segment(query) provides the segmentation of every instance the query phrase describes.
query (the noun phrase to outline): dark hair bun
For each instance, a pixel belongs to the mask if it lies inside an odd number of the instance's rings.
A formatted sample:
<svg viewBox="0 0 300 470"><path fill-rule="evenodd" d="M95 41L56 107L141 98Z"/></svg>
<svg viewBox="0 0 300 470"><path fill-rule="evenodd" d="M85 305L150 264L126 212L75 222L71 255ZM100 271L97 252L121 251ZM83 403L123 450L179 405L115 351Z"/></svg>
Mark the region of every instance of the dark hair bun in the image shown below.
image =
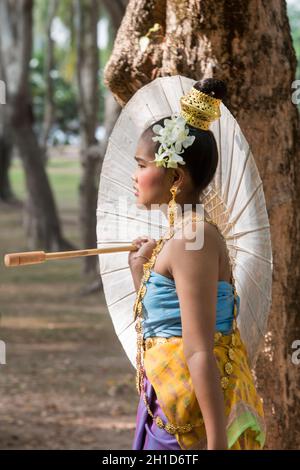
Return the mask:
<svg viewBox="0 0 300 470"><path fill-rule="evenodd" d="M223 100L225 97L226 99L227 92L227 88L226 83L222 80L212 78L208 78L200 81L197 81L193 86L193 87L202 92L206 94L215 98Z"/></svg>

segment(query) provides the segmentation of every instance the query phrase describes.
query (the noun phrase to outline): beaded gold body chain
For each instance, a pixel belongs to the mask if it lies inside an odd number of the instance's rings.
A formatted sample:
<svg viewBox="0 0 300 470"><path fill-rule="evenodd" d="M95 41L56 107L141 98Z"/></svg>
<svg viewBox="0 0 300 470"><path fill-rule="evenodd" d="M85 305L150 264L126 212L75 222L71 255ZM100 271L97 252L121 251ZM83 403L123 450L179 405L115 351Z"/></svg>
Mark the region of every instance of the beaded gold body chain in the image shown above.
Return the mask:
<svg viewBox="0 0 300 470"><path fill-rule="evenodd" d="M137 349L136 364L137 368L136 379L136 387L139 395L143 394L143 398L149 414L155 421L158 427L165 429L170 434L190 432L196 425L188 424L181 426L174 425L168 422L164 423L162 419L158 416L154 416L147 401L146 392L144 388L144 378L145 374L144 365L144 341L142 329L142 308L143 310L142 300L146 292L146 283L149 278L151 273L151 269L155 263L158 254L164 245L164 242L172 238L175 232L174 228L165 236L159 238L151 256L149 261L143 264L143 274L140 287L133 308L134 313L135 327L137 334ZM225 240L216 223L209 219L194 214L191 219L193 221L201 221L205 220L210 223L216 226L217 230L221 235L225 243L231 268L231 281L234 292L234 311L233 326L231 336L231 340L228 351L228 359L224 366L225 375L221 379L221 385L223 389L227 389L229 382L229 377L233 370L233 367L230 361L234 359L234 347L237 343L236 333L237 327L236 317L237 313L237 296L233 274L233 269L231 260ZM214 337L215 343L223 336L223 332L217 331Z"/></svg>

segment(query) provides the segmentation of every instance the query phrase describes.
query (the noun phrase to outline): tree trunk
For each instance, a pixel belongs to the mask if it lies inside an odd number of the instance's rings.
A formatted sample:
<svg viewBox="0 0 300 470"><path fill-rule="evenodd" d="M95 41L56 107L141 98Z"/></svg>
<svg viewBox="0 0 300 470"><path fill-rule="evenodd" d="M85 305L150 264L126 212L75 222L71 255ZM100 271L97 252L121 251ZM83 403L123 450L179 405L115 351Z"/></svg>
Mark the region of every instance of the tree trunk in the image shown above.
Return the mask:
<svg viewBox="0 0 300 470"><path fill-rule="evenodd" d="M47 152L47 142L51 128L53 124L55 115L53 93L54 95L53 84L53 79L51 76L51 72L54 68L54 42L51 36L51 31L53 20L55 16L57 10L58 4L58 0L50 0L48 3L48 13L46 29L45 63L44 69L45 91L45 104L43 124L43 130L41 140L41 145L43 152L43 159L46 164L48 159Z"/></svg>
<svg viewBox="0 0 300 470"><path fill-rule="evenodd" d="M112 131L117 119L118 118L122 108L115 99L112 93L108 90L105 97L105 109L104 120L103 124L105 128L105 134L103 138L100 143L101 154L103 159L105 154L108 142L109 137Z"/></svg>
<svg viewBox="0 0 300 470"><path fill-rule="evenodd" d="M16 197L14 196L9 177L9 169L11 161L12 149L12 144L7 127L5 120L5 115L4 104L0 104L0 201L6 203L13 203L17 201Z"/></svg>
<svg viewBox="0 0 300 470"><path fill-rule="evenodd" d="M42 248L49 250L64 250L75 248L63 238L61 231L55 203L41 156L42 152L33 129L33 118L31 96L28 82L29 70L29 65L32 49L32 0L1 0L0 5L0 53L1 69L4 73L4 80L7 86L7 101L6 108L8 116L9 127L23 163L28 192L27 233L29 237L29 245L31 249Z"/></svg>
<svg viewBox="0 0 300 470"><path fill-rule="evenodd" d="M111 90L119 104L123 106L134 93L138 89L145 84L159 76L163 75L161 68L162 67L163 43L165 39L166 7L166 0L134 0L129 2L122 22L118 31L114 45L114 49L110 59L106 65L104 72L104 82ZM139 39L147 35L150 41L146 52L141 48ZM151 31L155 24L159 25L157 31Z"/></svg>
<svg viewBox="0 0 300 470"><path fill-rule="evenodd" d="M99 65L97 42L97 24L99 19L98 4L97 0L75 0L75 13L77 45L77 71L78 97L81 143L80 155L82 168L82 175L79 188L80 210L80 223L83 246L89 248L93 248L97 247L96 232L97 185L98 182L98 176L95 170L99 162L100 156L100 149L96 146L97 142L95 135L97 123L97 115L99 99L97 74ZM83 259L84 265L84 274L96 275L97 271L98 260L97 257L87 257Z"/></svg>
<svg viewBox="0 0 300 470"><path fill-rule="evenodd" d="M18 201L13 193L9 177L9 169L11 161L12 149L12 141L7 124L6 101L6 85L1 80L0 84L0 201L6 203L14 203ZM2 69L1 60L0 61L0 80L4 77L4 73Z"/></svg>
<svg viewBox="0 0 300 470"><path fill-rule="evenodd" d="M0 135L0 201L7 203L15 201L16 199L13 194L10 182L9 175L9 171L11 156L11 152L12 148L10 142L7 141L3 135Z"/></svg>
<svg viewBox="0 0 300 470"><path fill-rule="evenodd" d="M273 298L265 344L257 362L255 371L258 379L259 391L263 397L268 429L266 449L297 449L300 444L300 433L299 370L291 361L293 341L300 338L300 320L298 294L300 290L299 276L300 254L300 131L299 116L296 106L292 101L292 84L295 79L296 59L291 37L285 1L279 0L275 2L235 0L217 2L188 0L179 2L175 0L130 0L122 23L117 35L113 52L105 70L105 84L109 86L120 105L126 103L136 90L158 76L181 74L198 80L209 77L225 79L228 85L228 98L225 103L238 121L251 147L263 182L270 223L274 261ZM147 35L148 44L144 50L140 38Z"/></svg>

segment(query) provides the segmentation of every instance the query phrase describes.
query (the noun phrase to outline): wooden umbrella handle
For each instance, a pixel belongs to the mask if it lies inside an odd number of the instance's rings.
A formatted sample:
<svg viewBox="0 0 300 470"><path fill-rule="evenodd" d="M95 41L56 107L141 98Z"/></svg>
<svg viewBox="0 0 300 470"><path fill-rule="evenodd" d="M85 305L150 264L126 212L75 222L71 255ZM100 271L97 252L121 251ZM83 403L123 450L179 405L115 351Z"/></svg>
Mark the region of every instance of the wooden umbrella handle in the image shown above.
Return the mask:
<svg viewBox="0 0 300 470"><path fill-rule="evenodd" d="M126 251L135 251L138 249L137 246L133 244L118 246L112 247L91 249L70 251L54 252L47 253L43 251L22 252L18 253L12 253L4 255L4 263L6 267L13 267L17 266L26 265L37 264L42 263L48 260L57 259L65 259L78 257L95 255L109 253L114 253Z"/></svg>

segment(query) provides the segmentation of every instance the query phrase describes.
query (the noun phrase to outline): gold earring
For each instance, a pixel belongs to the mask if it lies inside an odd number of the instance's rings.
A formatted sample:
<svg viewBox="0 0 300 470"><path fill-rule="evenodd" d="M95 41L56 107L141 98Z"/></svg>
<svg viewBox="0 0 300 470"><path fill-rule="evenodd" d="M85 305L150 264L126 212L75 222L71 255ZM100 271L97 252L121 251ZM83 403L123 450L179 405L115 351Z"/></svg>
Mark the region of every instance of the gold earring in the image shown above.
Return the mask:
<svg viewBox="0 0 300 470"><path fill-rule="evenodd" d="M176 186L172 186L170 190L172 197L169 202L168 205L168 216L169 226L173 228L174 222L176 209L177 205L175 199L177 191L178 188Z"/></svg>

